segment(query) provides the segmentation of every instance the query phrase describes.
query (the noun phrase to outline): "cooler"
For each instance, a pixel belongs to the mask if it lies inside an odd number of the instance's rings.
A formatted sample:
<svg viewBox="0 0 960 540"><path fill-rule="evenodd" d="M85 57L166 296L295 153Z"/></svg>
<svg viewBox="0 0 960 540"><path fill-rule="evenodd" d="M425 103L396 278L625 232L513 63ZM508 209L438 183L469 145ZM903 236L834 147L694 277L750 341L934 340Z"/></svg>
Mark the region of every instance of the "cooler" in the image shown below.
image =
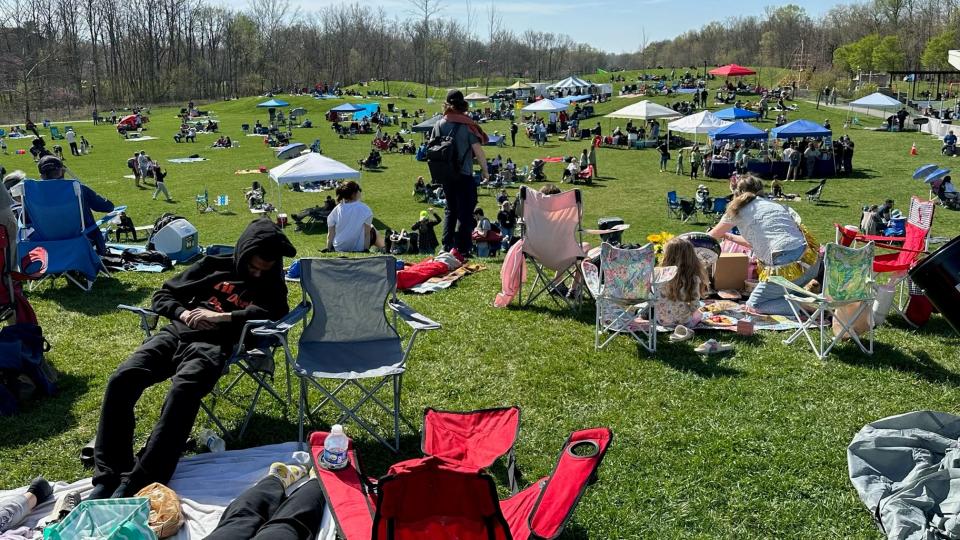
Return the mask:
<svg viewBox="0 0 960 540"><path fill-rule="evenodd" d="M151 241L155 249L165 254L175 261L180 262L188 261L200 254L200 250L197 229L185 219L178 219L169 223L153 235Z"/></svg>

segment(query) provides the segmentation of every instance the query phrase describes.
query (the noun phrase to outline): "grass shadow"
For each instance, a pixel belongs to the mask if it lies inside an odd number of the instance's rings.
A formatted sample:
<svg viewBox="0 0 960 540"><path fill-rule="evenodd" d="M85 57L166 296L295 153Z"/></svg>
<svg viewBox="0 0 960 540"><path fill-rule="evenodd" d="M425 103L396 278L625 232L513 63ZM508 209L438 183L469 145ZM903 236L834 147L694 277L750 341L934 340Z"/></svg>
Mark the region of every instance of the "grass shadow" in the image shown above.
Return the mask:
<svg viewBox="0 0 960 540"><path fill-rule="evenodd" d="M693 350L693 346L689 343L672 344L658 339L658 350L655 356L648 355L645 350L638 348L641 358L648 358L662 363L677 371L693 375L705 379L724 377L739 377L744 374L741 370L723 365L721 361L732 357L734 353L730 353L719 355L700 355Z"/></svg>
<svg viewBox="0 0 960 540"><path fill-rule="evenodd" d="M851 366L867 367L874 369L888 369L915 375L932 383L945 384L955 387L960 386L960 374L950 371L932 359L926 351L917 351L913 357L898 349L882 343L874 342L874 355L863 354L855 344L848 343L834 347L835 357L840 361Z"/></svg>
<svg viewBox="0 0 960 540"><path fill-rule="evenodd" d="M57 380L58 394L51 397L37 397L22 403L18 414L11 417L4 417L4 435L0 440L0 448L13 448L69 431L76 427L78 421L73 412L75 403L86 395L92 376L82 376L61 373ZM54 366L59 355L55 353L50 356Z"/></svg>
<svg viewBox="0 0 960 540"><path fill-rule="evenodd" d="M510 311L528 311L553 317L572 320L593 326L594 321L594 305L590 302L585 302L577 313L562 303L564 300L556 299L560 304L553 302L545 298L549 293L544 293L536 299L534 304L521 306L512 302L508 308Z"/></svg>
<svg viewBox="0 0 960 540"><path fill-rule="evenodd" d="M65 310L94 316L116 311L117 304L139 305L153 294L154 288L131 284L122 282L115 277L105 277L101 276L94 284L91 292L85 292L62 279L58 279L50 284L41 284L30 294L44 300L50 301L60 305Z"/></svg>

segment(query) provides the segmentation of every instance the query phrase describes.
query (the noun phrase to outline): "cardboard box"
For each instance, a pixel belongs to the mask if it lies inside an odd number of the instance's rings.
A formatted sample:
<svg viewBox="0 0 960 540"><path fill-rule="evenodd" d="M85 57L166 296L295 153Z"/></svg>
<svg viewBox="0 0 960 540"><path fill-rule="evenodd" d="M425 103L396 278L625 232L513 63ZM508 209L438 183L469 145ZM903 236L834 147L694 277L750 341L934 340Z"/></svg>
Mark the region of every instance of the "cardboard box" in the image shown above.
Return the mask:
<svg viewBox="0 0 960 540"><path fill-rule="evenodd" d="M743 291L747 275L749 259L747 255L743 253L721 253L715 263L713 279L714 283L714 289L718 291L723 290L732 290Z"/></svg>

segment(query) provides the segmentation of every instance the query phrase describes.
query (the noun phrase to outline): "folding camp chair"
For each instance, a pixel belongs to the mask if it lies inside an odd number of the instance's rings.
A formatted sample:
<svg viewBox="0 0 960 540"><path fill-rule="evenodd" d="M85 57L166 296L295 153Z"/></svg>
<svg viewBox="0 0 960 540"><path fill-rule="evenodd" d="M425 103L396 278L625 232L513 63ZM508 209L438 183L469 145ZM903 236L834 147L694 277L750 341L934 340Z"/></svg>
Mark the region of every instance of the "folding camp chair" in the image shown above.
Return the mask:
<svg viewBox="0 0 960 540"><path fill-rule="evenodd" d="M668 191L667 194L667 217L681 219L680 205L680 201L677 195L677 191Z"/></svg>
<svg viewBox="0 0 960 540"><path fill-rule="evenodd" d="M271 385L275 372L275 358L277 349L286 348L288 332L295 323L304 317L309 307L301 304L296 307L286 316L278 321L252 320L245 323L238 341L224 367L224 375L228 374L233 366L240 370L236 376L224 384L223 379L218 383L208 399L209 403L201 402L201 408L207 416L219 429L225 438L232 435L223 422L214 412L218 399L233 400L231 394L237 385L245 376L250 378L257 386L246 409L244 418L236 435L236 439L241 439L253 415L262 392L265 391L277 401L285 410L291 401L292 388L290 366L286 368L287 392L286 399ZM150 309L126 305L118 305L117 309L131 312L139 316L139 326L147 339L156 331L161 316Z"/></svg>
<svg viewBox="0 0 960 540"><path fill-rule="evenodd" d="M597 479L597 472L614 435L607 427L575 431L565 442L551 474L520 490L520 474L515 465L514 446L519 429L519 408L513 407L469 412L444 412L426 409L421 450L428 456L394 464L383 478L375 481L365 475L352 442L348 449L349 466L336 472L319 466L326 433L316 432L310 436L311 452L322 488L333 515L340 537L349 540L435 538L467 540L552 539L560 536L587 487ZM494 477L486 470L504 454L507 458L507 472L512 496L499 501Z"/></svg>
<svg viewBox="0 0 960 540"><path fill-rule="evenodd" d="M205 189L203 193L197 194L195 199L196 203L197 211L203 213L214 210L210 204L209 195L207 190Z"/></svg>
<svg viewBox="0 0 960 540"><path fill-rule="evenodd" d="M703 212L705 216L711 216L717 223L725 213L729 200L724 197L717 197L712 199L711 207Z"/></svg>
<svg viewBox="0 0 960 540"><path fill-rule="evenodd" d="M545 195L521 185L519 192L519 234L523 241L523 253L526 259L530 260L536 272L536 277L526 298L523 297L523 279L518 281L521 285L517 297L520 306L527 306L546 292L559 306L578 311L582 303L584 291L580 263L585 257L582 239L582 232L600 234L596 231L584 230L581 225L582 213L582 198L580 190L572 190L552 195ZM554 277L547 276L550 271L556 272Z"/></svg>
<svg viewBox="0 0 960 540"><path fill-rule="evenodd" d="M812 201L819 202L827 179L822 179L817 186L809 190L805 193L807 201Z"/></svg>
<svg viewBox="0 0 960 540"><path fill-rule="evenodd" d="M936 204L931 201L924 201L917 197L912 197L905 225L905 237L891 237L859 234L835 223L837 240L854 246L858 242L875 242L875 247L891 251L873 257L873 273L887 275L887 285L896 289L896 303L892 306L909 325L918 326L905 314L911 295L911 285L907 273L928 251L929 247L928 243Z"/></svg>
<svg viewBox="0 0 960 540"><path fill-rule="evenodd" d="M784 343L789 344L803 335L819 358L823 359L844 336L848 336L867 354L873 354L874 325L873 303L876 297L876 288L872 270L874 255L874 243L868 243L861 248L848 248L835 243L825 245L824 262L824 281L821 294L812 293L780 276L770 276L769 281L786 289L785 298L801 326ZM868 346L864 345L854 328L857 322L865 313L868 318ZM830 327L826 319L828 314L841 329L825 344ZM816 330L820 341L815 341L812 334ZM845 309L844 313L838 315L839 309Z"/></svg>
<svg viewBox="0 0 960 540"><path fill-rule="evenodd" d="M657 320L654 307L657 287L672 279L676 273L675 265L656 270L656 256L652 243L637 249L621 249L604 242L601 246L599 269L590 261L582 261L582 269L586 283L596 302L595 331L595 350L599 350L612 341L617 335L624 334L633 337L641 347L652 353L656 352ZM601 343L601 334L610 333Z"/></svg>
<svg viewBox="0 0 960 540"><path fill-rule="evenodd" d="M287 347L288 357L300 382L299 423L299 442L304 442L304 420L306 415L312 415L331 402L342 411L339 423L349 418L394 452L399 451L401 414L400 407L401 384L408 356L420 332L440 329L440 325L415 311L396 297L396 260L392 255L357 259L301 259L301 284L303 292L303 305L312 305L313 312L301 335L295 360ZM381 435L372 420L363 418L357 413L366 405L376 406L392 418L391 442ZM360 399L353 405L347 405L341 391L352 387L360 391ZM404 345L397 330L398 317L407 324L413 332ZM310 385L320 391L324 398L312 409L308 402L308 389ZM392 408L376 395L385 387L392 390ZM324 379L338 382L332 391L321 384ZM387 316L385 304L392 314L391 321Z"/></svg>
<svg viewBox="0 0 960 540"><path fill-rule="evenodd" d="M111 213L93 223L85 223L83 195L80 182L73 180L24 180L23 187L21 225L18 235L18 252L25 254L38 247L45 249L49 257L45 276L39 280L31 282L31 287L49 278L52 282L58 277L62 276L85 291L89 291L99 272L110 275L87 235L112 219L127 207L118 207Z"/></svg>
<svg viewBox="0 0 960 540"><path fill-rule="evenodd" d="M64 135L62 134L57 126L50 126L50 132L51 140L59 140L64 139Z"/></svg>

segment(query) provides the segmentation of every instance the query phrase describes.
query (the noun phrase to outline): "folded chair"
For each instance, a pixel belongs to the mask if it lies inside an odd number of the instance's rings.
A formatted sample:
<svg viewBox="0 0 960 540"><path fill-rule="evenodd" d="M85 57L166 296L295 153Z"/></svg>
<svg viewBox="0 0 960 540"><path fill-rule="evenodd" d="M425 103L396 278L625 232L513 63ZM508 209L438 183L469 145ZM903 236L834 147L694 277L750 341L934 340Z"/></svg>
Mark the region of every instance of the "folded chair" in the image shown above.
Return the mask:
<svg viewBox="0 0 960 540"><path fill-rule="evenodd" d="M583 261L582 269L586 283L596 302L595 331L595 349L600 350L620 334L628 335L634 338L641 347L652 353L656 351L657 321L654 307L657 287L670 280L676 275L676 266L655 269L656 259L653 245L649 244L637 249L621 249L604 242L601 246L599 268L590 261ZM608 333L607 337L601 343L601 336Z"/></svg>
<svg viewBox="0 0 960 540"><path fill-rule="evenodd" d="M230 437L231 433L220 418L215 414L216 403L220 399L235 401L230 394L244 377L248 377L257 385L250 402L246 407L244 418L236 435L236 439L241 439L253 415L262 392L265 391L285 409L291 401L291 376L289 364L286 371L287 385L286 399L270 384L274 379L276 350L287 347L287 335L291 327L305 315L309 307L300 304L283 318L277 321L255 320L247 321L242 330L240 338L224 368L224 376L235 366L240 372L225 384L222 377L208 399L209 403L201 402L201 408L225 437ZM148 339L156 330L161 316L150 309L126 305L118 305L117 309L131 312L139 316L139 327Z"/></svg>
<svg viewBox="0 0 960 540"><path fill-rule="evenodd" d="M73 180L24 180L23 185L23 199L20 229L18 233L18 252L25 254L40 246L48 252L48 262L45 275L42 279L31 282L31 289L37 283L49 278L52 282L58 277L62 276L85 291L89 291L99 272L109 274L87 235L109 221L125 207L119 207L112 213L93 223L85 223L83 197L80 182Z"/></svg>
<svg viewBox="0 0 960 540"><path fill-rule="evenodd" d="M312 306L312 314L301 335L296 358L285 348L300 384L299 422L299 442L304 443L304 422L306 414L313 415L330 402L342 412L338 424L349 418L394 452L399 450L401 413L400 408L401 383L408 357L420 332L440 329L440 325L415 311L396 297L396 259L391 256L351 259L301 258L302 305ZM359 414L365 406L376 408L391 417L390 439L382 435L373 421ZM404 344L397 330L398 319L402 319L413 332ZM359 401L349 406L342 391L354 387L359 393ZM311 408L308 401L308 390L312 386L323 396L319 403ZM385 403L378 395L382 389L392 390L392 404ZM331 389L321 384L325 379L337 385Z"/></svg>
<svg viewBox="0 0 960 540"><path fill-rule="evenodd" d="M587 487L597 479L597 472L612 440L612 433L607 427L575 431L565 442L551 474L520 490L521 479L513 457L514 445L519 429L519 408L513 407L461 413L426 410L424 420L422 450L427 456L394 464L383 478L373 479L365 476L352 442L348 450L349 466L335 472L319 466L326 432L311 433L310 444L319 479L341 537L347 540L425 539L502 540L552 539L560 536ZM507 458L508 479L512 496L499 501L494 477L486 470L504 454Z"/></svg>
<svg viewBox="0 0 960 540"><path fill-rule="evenodd" d="M536 275L530 291L524 299L522 279L517 298L521 306L528 306L545 292L560 306L578 311L583 299L582 275L579 263L586 257L583 246L581 221L583 212L581 191L572 190L552 195L545 195L521 185L519 192L519 234L523 241L523 254L533 265ZM552 271L556 276L549 276Z"/></svg>
<svg viewBox="0 0 960 540"><path fill-rule="evenodd" d="M876 286L872 269L875 245L871 242L860 248L845 247L835 243L826 244L824 255L824 280L821 294L815 294L779 276L770 276L769 281L786 289L785 298L801 326L783 343L790 344L801 336L805 337L817 356L822 360L844 336L848 336L867 354L873 354L874 324L873 304L876 298ZM865 314L868 318L868 346L864 345L854 328L857 321ZM840 327L840 331L827 341L827 332L832 331L827 319L829 315ZM818 335L818 341L812 335L815 331ZM845 313L837 314L842 308Z"/></svg>

